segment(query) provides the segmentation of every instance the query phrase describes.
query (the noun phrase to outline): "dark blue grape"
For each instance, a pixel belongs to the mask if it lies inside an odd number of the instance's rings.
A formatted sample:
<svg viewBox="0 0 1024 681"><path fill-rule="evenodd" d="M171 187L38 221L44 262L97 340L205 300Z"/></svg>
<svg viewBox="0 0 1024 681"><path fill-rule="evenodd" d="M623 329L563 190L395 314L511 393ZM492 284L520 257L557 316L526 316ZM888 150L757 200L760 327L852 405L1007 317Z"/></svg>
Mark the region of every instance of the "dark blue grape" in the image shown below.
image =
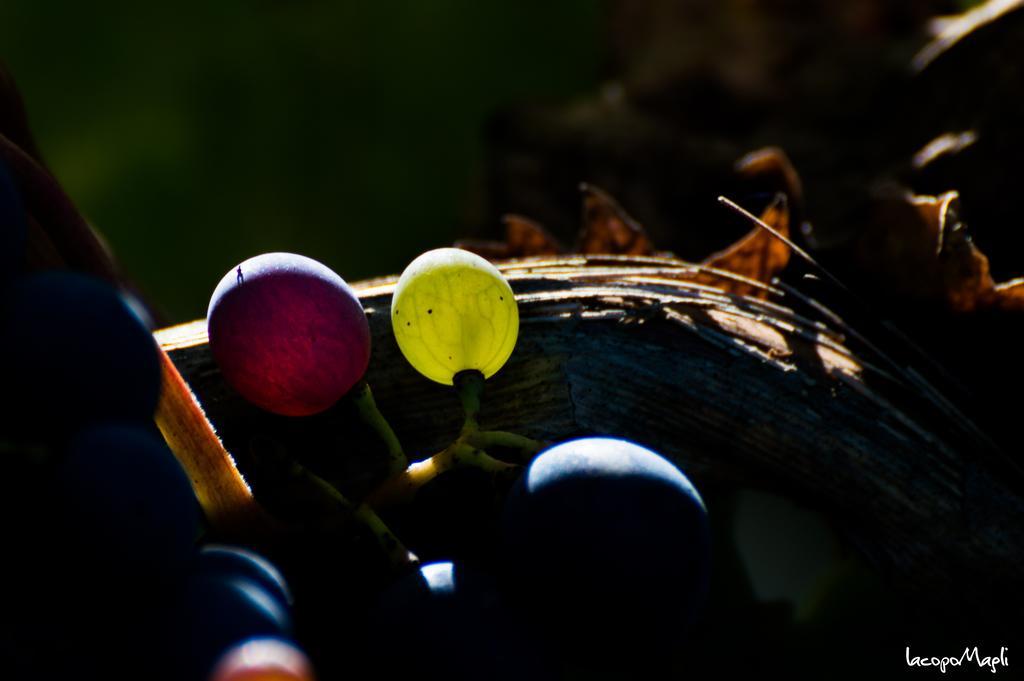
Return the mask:
<svg viewBox="0 0 1024 681"><path fill-rule="evenodd" d="M658 454L628 441L606 438L584 438L556 445L537 456L509 495L502 521L503 586L538 624L557 636L560 643L603 656L650 657L670 648L693 622L707 594L710 568L710 535L706 510L698 493L683 473Z"/></svg>
<svg viewBox="0 0 1024 681"><path fill-rule="evenodd" d="M22 270L26 246L27 230L26 216L17 186L5 161L0 158L0 286Z"/></svg>
<svg viewBox="0 0 1024 681"><path fill-rule="evenodd" d="M212 544L203 547L198 554L195 569L196 575L230 578L244 578L256 583L275 598L284 607L290 607L293 602L292 595L283 576L277 568L263 557L249 550L240 547Z"/></svg>
<svg viewBox="0 0 1024 681"><path fill-rule="evenodd" d="M10 432L27 433L33 436L59 435L87 423L102 421L152 421L161 385L158 349L152 336L116 289L97 279L75 273L54 271L29 275L12 282L5 299L0 296L0 373L4 378L5 407L0 415L0 426Z"/></svg>
<svg viewBox="0 0 1024 681"><path fill-rule="evenodd" d="M291 614L275 597L255 582L244 578L227 578L198 574L186 584L168 640L184 678L205 679L217 661L225 652L246 640L258 637L290 637L292 630Z"/></svg>
<svg viewBox="0 0 1024 681"><path fill-rule="evenodd" d="M491 578L459 564L441 562L427 565L401 579L383 594L373 612L373 659L383 660L393 678L415 678L427 673L433 678L459 679L545 679L553 677L537 644L526 637L522 624L504 604ZM403 642L395 644L395 632L402 632ZM400 651L388 649L400 644Z"/></svg>
<svg viewBox="0 0 1024 681"><path fill-rule="evenodd" d="M58 522L66 531L71 545L79 550L78 561L102 574L135 578L145 581L170 581L181 576L191 563L200 526L200 510L187 475L164 442L143 426L118 424L89 427L70 440L65 458L58 467L55 488L59 510Z"/></svg>

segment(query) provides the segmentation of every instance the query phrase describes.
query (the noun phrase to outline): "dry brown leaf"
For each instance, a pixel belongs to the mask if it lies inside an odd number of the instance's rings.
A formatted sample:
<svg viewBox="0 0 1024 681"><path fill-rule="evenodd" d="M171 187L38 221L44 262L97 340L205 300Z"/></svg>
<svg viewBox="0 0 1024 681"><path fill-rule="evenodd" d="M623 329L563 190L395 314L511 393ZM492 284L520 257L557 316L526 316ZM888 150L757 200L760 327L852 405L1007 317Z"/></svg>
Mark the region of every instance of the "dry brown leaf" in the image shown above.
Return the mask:
<svg viewBox="0 0 1024 681"><path fill-rule="evenodd" d="M538 223L520 215L509 214L502 217L506 230L506 239L511 257L520 257L546 255L555 255L563 251L560 243Z"/></svg>
<svg viewBox="0 0 1024 681"><path fill-rule="evenodd" d="M860 266L893 292L910 299L944 306L958 313L990 308L1024 310L1024 280L1014 280L997 285L991 275L988 258L974 244L965 225L959 218L959 196L954 190L938 196L923 196L901 193L876 197L873 206L873 216L857 244L856 257Z"/></svg>
<svg viewBox="0 0 1024 681"><path fill-rule="evenodd" d="M726 249L710 256L702 264L706 266L729 271L759 282L767 284L787 265L790 257L790 247L758 225L747 235ZM776 199L762 212L761 220L789 239L789 215L788 202L784 194L778 194ZM707 281L731 293L767 298L767 291L740 281L720 278Z"/></svg>
<svg viewBox="0 0 1024 681"><path fill-rule="evenodd" d="M651 255L655 253L654 247L642 226L623 209L613 197L595 186L584 183L580 186L583 193L583 226L577 245L577 252L585 254Z"/></svg>
<svg viewBox="0 0 1024 681"><path fill-rule="evenodd" d="M736 173L750 186L758 191L770 194L785 194L788 210L788 226L795 229L800 227L803 217L803 208L804 200L802 183L799 176L787 155L779 147L767 147L745 154L735 165Z"/></svg>
<svg viewBox="0 0 1024 681"><path fill-rule="evenodd" d="M1019 311L1024 310L1024 277L1018 278L995 285L994 290L995 298L992 302L992 306L1002 310L1013 311Z"/></svg>
<svg viewBox="0 0 1024 681"><path fill-rule="evenodd" d="M911 160L911 166L916 171L924 170L933 164L961 153L975 144L978 140L978 133L973 130L966 130L959 132L946 132L935 137L914 154Z"/></svg>
<svg viewBox="0 0 1024 681"><path fill-rule="evenodd" d="M790 235L791 224L798 223L803 197L801 181L787 156L778 148L769 147L746 154L736 164L736 173L753 188L760 192L773 193L776 197L760 216L761 220L788 239ZM718 269L726 270L767 285L789 264L790 246L756 224L751 231L729 247L706 258L702 264ZM736 294L766 297L769 293L762 288L746 284L741 281L701 276L709 283Z"/></svg>
<svg viewBox="0 0 1024 681"><path fill-rule="evenodd" d="M490 260L498 260L547 255L557 255L563 251L559 242L538 223L528 218L513 214L508 214L502 217L506 232L505 241L465 240L456 241L455 246L475 253Z"/></svg>
<svg viewBox="0 0 1024 681"><path fill-rule="evenodd" d="M758 149L746 154L735 163L735 171L743 177L772 185L772 188L785 193L793 200L802 200L802 188L799 176L785 152L779 147L770 146Z"/></svg>
<svg viewBox="0 0 1024 681"><path fill-rule="evenodd" d="M913 57L912 66L917 71L921 71L962 40L976 31L997 21L1009 13L1024 8L1024 0L988 0L957 15L937 18L932 21L931 28L935 38Z"/></svg>

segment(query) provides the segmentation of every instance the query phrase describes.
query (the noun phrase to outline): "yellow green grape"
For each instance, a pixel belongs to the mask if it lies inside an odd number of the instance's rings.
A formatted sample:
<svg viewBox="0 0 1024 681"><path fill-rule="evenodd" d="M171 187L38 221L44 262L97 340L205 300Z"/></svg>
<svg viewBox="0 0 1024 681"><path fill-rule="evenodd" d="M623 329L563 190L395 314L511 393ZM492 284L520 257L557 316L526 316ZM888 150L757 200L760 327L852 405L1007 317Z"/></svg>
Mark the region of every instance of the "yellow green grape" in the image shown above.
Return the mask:
<svg viewBox="0 0 1024 681"><path fill-rule="evenodd" d="M406 359L422 374L439 383L452 385L455 374L465 370L477 370L488 378L501 368L511 354L517 340L519 323L518 308L510 286L495 266L481 257L461 249L443 248L430 251L418 257L405 269L395 289L391 313L393 329L399 346Z"/></svg>

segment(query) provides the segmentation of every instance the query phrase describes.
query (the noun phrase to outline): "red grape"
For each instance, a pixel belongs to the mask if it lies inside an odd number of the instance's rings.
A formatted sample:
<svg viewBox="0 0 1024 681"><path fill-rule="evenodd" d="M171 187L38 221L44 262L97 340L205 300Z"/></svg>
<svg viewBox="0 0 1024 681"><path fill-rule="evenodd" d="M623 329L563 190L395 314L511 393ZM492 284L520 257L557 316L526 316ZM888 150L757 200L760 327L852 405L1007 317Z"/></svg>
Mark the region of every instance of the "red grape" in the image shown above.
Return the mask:
<svg viewBox="0 0 1024 681"><path fill-rule="evenodd" d="M227 382L249 401L265 410L288 416L304 416L324 411L335 403L359 381L368 366L370 353L370 333L364 310L357 296L341 277L323 264L303 256L286 253L269 253L249 259L227 273L213 293L208 312L208 331L211 350Z"/></svg>
<svg viewBox="0 0 1024 681"><path fill-rule="evenodd" d="M292 644L284 640L275 638L256 638L248 641L232 649L222 657L210 677L211 681L312 681L314 677L309 660L303 652Z"/></svg>

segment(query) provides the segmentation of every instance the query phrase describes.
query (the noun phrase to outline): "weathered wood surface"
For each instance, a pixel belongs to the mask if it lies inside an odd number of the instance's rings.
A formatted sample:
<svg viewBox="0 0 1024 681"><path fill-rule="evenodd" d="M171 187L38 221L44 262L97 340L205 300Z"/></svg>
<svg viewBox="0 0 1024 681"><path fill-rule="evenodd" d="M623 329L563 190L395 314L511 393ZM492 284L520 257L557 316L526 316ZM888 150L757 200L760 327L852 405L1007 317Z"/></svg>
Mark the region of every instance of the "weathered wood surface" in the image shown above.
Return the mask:
<svg viewBox="0 0 1024 681"><path fill-rule="evenodd" d="M488 382L481 424L546 439L601 433L633 438L670 456L700 484L743 485L775 490L824 513L884 572L911 589L963 595L970 601L998 609L1016 607L1024 578L1024 498L1013 468L951 407L919 381L871 354L837 329L793 312L796 301L776 289L766 301L730 294L710 284L727 277L671 259L576 256L557 259L513 261L501 265L519 300L522 322L519 344L507 366ZM325 414L307 419L276 418L245 404L222 380L206 346L203 321L158 332L158 337L198 397L244 473L253 438L270 437L354 496L380 481L384 464L381 447L354 421L354 410L343 402ZM390 330L389 307L393 278L356 284L370 320L375 346L367 379L412 458L421 458L445 446L458 430L461 414L454 392L421 377L401 357Z"/></svg>

